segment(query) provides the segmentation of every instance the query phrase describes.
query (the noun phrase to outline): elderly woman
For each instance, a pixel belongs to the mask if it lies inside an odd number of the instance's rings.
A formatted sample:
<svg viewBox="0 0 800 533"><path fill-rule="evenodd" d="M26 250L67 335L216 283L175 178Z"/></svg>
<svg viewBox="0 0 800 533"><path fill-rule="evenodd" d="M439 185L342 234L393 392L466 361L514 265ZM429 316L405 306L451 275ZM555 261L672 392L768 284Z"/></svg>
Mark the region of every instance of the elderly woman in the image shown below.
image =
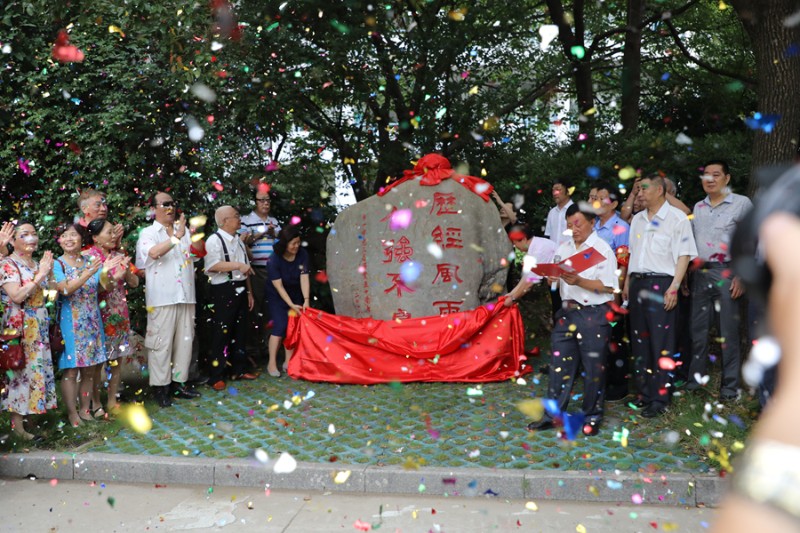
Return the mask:
<svg viewBox="0 0 800 533"><path fill-rule="evenodd" d="M117 397L120 381L120 366L117 359L130 349L128 339L130 324L126 285L134 288L138 286L139 280L138 276L129 270L130 258L116 251L116 239L113 225L104 218L98 218L91 221L86 228L94 244L85 253L101 263L120 256L121 261L118 267L108 273L113 279L104 290L100 291L100 310L106 341L105 347L108 358L105 371L109 375L106 411L112 414L117 408ZM95 409L101 405L100 391L102 380L102 365L98 365L93 387L92 404Z"/></svg>
<svg viewBox="0 0 800 533"><path fill-rule="evenodd" d="M81 252L83 245L91 243L91 239L80 224L63 224L57 228L56 235L64 254L56 260L54 267L55 281L61 303L60 325L64 342L64 351L59 361L59 368L64 371L61 383L63 400L66 405L69 421L73 428L93 419L92 414L102 418L105 414L100 407L91 410L94 376L98 366L107 360L104 335L98 297L103 270L110 272L122 262L122 257L111 258L103 262ZM80 370L79 410L76 405L77 391L77 379Z"/></svg>
<svg viewBox="0 0 800 533"><path fill-rule="evenodd" d="M274 246L274 252L267 265L267 282L265 288L265 293L273 323L272 329L268 344L269 352L267 371L272 377L279 377L280 373L277 368L277 353L287 329L289 313L294 312L300 313L309 307L310 297L309 255L301 246L300 231L297 226L287 226L279 232L277 241ZM287 370L292 351L287 349L283 370Z"/></svg>
<svg viewBox="0 0 800 533"><path fill-rule="evenodd" d="M39 239L33 223L20 222L15 229L11 241L14 252L0 262L0 298L4 311L3 328L7 331L25 331L21 341L26 361L25 367L15 371L6 371L0 378L3 382L0 395L0 408L11 413L11 423L13 431L24 440L33 440L35 436L24 429L24 417L33 414L41 414L56 407L55 383L48 335L49 317L45 304L45 291L53 264L53 255L48 251L44 253L39 264L31 257L38 246Z"/></svg>

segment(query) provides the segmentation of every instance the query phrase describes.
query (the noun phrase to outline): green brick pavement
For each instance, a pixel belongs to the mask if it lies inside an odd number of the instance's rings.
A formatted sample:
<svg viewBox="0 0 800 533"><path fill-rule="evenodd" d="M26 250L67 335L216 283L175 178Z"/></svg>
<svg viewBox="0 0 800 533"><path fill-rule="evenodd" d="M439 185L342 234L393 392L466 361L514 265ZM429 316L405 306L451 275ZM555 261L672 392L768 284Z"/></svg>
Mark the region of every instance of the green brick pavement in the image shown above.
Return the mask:
<svg viewBox="0 0 800 533"><path fill-rule="evenodd" d="M634 408L621 403L607 405L606 421L599 435L570 442L558 438L555 431L529 432L524 429L528 421L516 407L519 401L544 394L547 376L529 377L525 385L509 382L475 385L449 383L360 386L347 386L263 377L256 381L230 383L225 393L203 388L201 400L178 400L172 408L160 409L151 402L145 404L153 419L153 429L143 436L126 428L96 444L84 445L82 451L168 456L247 457L260 447L272 456L287 451L299 461L355 464L458 467L653 472L707 472L713 466L706 458L685 454L686 428L666 428L663 420L647 420L637 416ZM626 448L619 442L623 428L628 431Z"/></svg>

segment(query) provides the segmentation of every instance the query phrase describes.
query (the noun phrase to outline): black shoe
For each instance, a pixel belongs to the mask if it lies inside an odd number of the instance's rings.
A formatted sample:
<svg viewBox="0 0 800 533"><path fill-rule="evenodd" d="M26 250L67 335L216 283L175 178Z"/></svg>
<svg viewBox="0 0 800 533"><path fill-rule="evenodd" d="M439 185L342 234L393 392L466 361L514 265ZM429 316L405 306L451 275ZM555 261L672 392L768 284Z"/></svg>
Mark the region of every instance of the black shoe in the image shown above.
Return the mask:
<svg viewBox="0 0 800 533"><path fill-rule="evenodd" d="M606 391L605 400L607 402L618 402L623 400L629 396L627 390L615 390L609 389Z"/></svg>
<svg viewBox="0 0 800 533"><path fill-rule="evenodd" d="M153 390L153 395L159 407L163 408L172 406L172 402L169 396L169 386L151 386L152 392Z"/></svg>
<svg viewBox="0 0 800 533"><path fill-rule="evenodd" d="M736 393L721 393L719 396L718 401L722 403L727 403L734 402L739 399L738 398L738 394Z"/></svg>
<svg viewBox="0 0 800 533"><path fill-rule="evenodd" d="M598 434L600 430L600 424L601 424L600 420L592 420L583 426L583 431L584 435L589 436L594 436Z"/></svg>
<svg viewBox="0 0 800 533"><path fill-rule="evenodd" d="M667 412L667 407L654 404L652 404L640 413L644 418L654 418L658 417L662 415Z"/></svg>
<svg viewBox="0 0 800 533"><path fill-rule="evenodd" d="M647 408L649 404L646 400L641 397L638 397L632 401L628 402L628 405L634 408L639 409L643 409Z"/></svg>
<svg viewBox="0 0 800 533"><path fill-rule="evenodd" d="M172 397L176 398L185 399L194 399L202 396L200 392L191 389L184 386L184 384L173 382L171 386L171 393Z"/></svg>
<svg viewBox="0 0 800 533"><path fill-rule="evenodd" d="M209 380L209 376L205 375L201 375L196 378L197 379L189 380L187 383L188 385L195 386L207 384Z"/></svg>
<svg viewBox="0 0 800 533"><path fill-rule="evenodd" d="M540 430L544 430L553 429L555 426L552 420L548 419L543 419L536 422L532 422L528 424L527 428L529 431Z"/></svg>

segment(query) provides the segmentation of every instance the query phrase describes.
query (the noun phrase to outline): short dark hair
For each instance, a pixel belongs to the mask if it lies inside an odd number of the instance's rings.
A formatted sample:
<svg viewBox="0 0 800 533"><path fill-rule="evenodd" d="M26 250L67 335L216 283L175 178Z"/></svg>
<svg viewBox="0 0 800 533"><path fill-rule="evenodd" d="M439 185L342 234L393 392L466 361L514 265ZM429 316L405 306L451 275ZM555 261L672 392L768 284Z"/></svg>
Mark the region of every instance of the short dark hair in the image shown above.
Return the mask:
<svg viewBox="0 0 800 533"><path fill-rule="evenodd" d="M532 239L535 235L533 229L526 223L515 223L509 227L507 232L509 235L514 232L519 232L524 233L528 240Z"/></svg>
<svg viewBox="0 0 800 533"><path fill-rule="evenodd" d="M730 168L728 162L724 160L720 159L713 159L706 162L703 167L704 171L708 166L713 165L718 165L722 167L723 171L726 175L730 174Z"/></svg>
<svg viewBox="0 0 800 533"><path fill-rule="evenodd" d="M611 201L619 201L618 190L612 186L610 182L606 181L599 181L595 183L594 188L598 191L604 190L609 193L609 197Z"/></svg>
<svg viewBox="0 0 800 533"><path fill-rule="evenodd" d="M68 229L74 229L78 233L81 238L82 245L92 245L94 241L85 227L77 223L62 223L57 226L54 231L54 235L57 241Z"/></svg>
<svg viewBox="0 0 800 533"><path fill-rule="evenodd" d="M279 233L273 248L275 254L282 256L285 253L288 243L294 239L301 236L301 231L298 225L289 225L282 228Z"/></svg>
<svg viewBox="0 0 800 533"><path fill-rule="evenodd" d="M574 203L568 207L565 214L565 218L569 218L578 213L583 214L587 221L592 221L596 219L596 214L592 211L582 210L579 204Z"/></svg>
<svg viewBox="0 0 800 533"><path fill-rule="evenodd" d="M86 227L88 234L92 237L96 236L102 231L105 226L107 219L103 218L98 218L91 221Z"/></svg>
<svg viewBox="0 0 800 533"><path fill-rule="evenodd" d="M646 175L641 179L645 179L649 180L662 188L663 194L666 195L667 187L664 177L657 173L650 174Z"/></svg>
<svg viewBox="0 0 800 533"><path fill-rule="evenodd" d="M559 184L563 186L569 193L569 189L573 187L573 182L571 178L567 176L563 176L555 179L552 182L552 187Z"/></svg>
<svg viewBox="0 0 800 533"><path fill-rule="evenodd" d="M262 190L261 183L252 188L252 199L254 202L257 198L258 194L267 194L270 200L272 201L277 197L272 187L267 188L267 190Z"/></svg>

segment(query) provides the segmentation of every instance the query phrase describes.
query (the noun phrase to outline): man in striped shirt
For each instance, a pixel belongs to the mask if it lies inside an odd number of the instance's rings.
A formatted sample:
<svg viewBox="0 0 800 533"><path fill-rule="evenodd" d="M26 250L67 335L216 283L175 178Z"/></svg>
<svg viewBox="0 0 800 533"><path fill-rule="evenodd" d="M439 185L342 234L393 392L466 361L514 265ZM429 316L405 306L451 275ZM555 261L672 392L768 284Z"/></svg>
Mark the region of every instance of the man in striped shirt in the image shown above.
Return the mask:
<svg viewBox="0 0 800 533"><path fill-rule="evenodd" d="M267 261L272 254L276 237L281 228L276 218L270 216L272 194L264 188L257 188L254 193L255 209L241 220L240 237L247 247L253 269L253 274L250 279L255 301L255 305L249 316L253 333L248 336L247 356L256 360L265 360L267 354L266 337L266 325L269 319L267 307L265 303L264 286L267 277L266 272Z"/></svg>

